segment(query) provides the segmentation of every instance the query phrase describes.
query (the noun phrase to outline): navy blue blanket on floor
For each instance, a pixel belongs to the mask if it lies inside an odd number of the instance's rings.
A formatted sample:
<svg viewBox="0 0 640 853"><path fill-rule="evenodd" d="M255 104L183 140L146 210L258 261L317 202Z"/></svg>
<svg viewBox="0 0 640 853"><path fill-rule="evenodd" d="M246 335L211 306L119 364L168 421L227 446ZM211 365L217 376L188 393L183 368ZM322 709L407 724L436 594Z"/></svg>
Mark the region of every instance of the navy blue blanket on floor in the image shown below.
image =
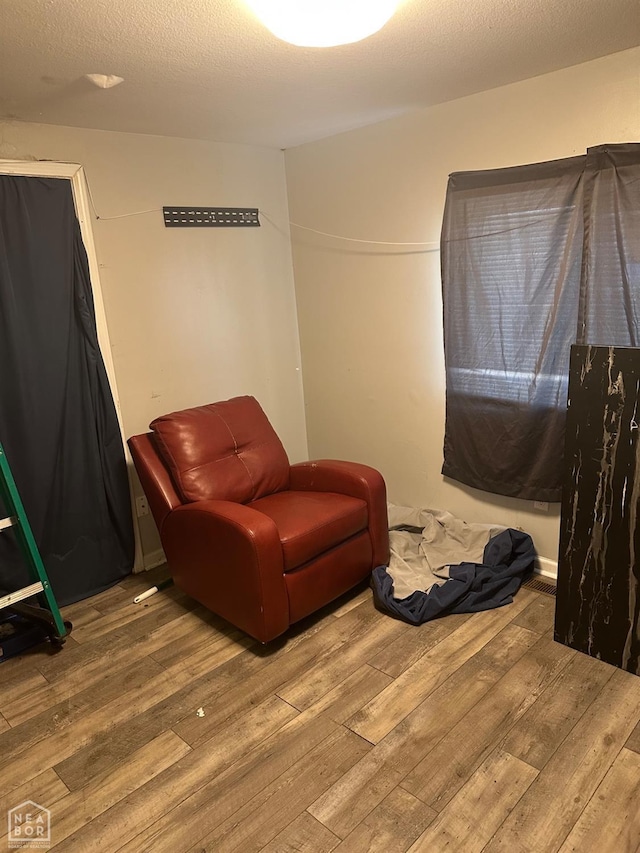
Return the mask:
<svg viewBox="0 0 640 853"><path fill-rule="evenodd" d="M404 599L393 598L393 579L384 566L374 568L372 575L372 585L375 603L378 608L411 624L418 625L444 615L456 613L475 612L495 608L511 603L522 582L527 579L533 571L536 553L530 535L514 529L507 529L489 539L484 549L483 563L463 563L450 567L450 577L443 585L433 585L429 591L417 590Z"/></svg>

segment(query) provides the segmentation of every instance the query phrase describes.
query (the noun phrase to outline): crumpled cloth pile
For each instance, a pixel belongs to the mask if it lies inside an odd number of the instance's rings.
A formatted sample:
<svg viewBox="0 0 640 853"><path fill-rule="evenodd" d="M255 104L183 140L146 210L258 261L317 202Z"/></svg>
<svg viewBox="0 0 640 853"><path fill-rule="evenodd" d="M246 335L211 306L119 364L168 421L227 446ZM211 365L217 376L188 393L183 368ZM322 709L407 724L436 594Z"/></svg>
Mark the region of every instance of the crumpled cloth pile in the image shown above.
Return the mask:
<svg viewBox="0 0 640 853"><path fill-rule="evenodd" d="M533 571L536 554L531 536L523 531L496 525L469 523L457 518L448 511L388 505L391 555L389 565L375 568L372 574L372 586L377 607L398 618L416 625L450 613L474 612L502 606L511 602L520 585Z"/></svg>

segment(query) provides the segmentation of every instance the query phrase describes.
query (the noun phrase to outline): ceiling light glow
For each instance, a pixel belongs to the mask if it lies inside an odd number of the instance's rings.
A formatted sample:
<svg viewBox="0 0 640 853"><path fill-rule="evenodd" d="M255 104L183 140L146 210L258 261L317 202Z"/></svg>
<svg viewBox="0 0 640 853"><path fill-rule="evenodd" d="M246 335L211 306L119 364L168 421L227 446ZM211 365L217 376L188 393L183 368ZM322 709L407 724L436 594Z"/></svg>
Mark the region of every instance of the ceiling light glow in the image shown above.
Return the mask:
<svg viewBox="0 0 640 853"><path fill-rule="evenodd" d="M381 29L392 16L400 4L400 0L245 0L246 4L270 31L279 38L297 46L326 47L351 43L364 39Z"/></svg>

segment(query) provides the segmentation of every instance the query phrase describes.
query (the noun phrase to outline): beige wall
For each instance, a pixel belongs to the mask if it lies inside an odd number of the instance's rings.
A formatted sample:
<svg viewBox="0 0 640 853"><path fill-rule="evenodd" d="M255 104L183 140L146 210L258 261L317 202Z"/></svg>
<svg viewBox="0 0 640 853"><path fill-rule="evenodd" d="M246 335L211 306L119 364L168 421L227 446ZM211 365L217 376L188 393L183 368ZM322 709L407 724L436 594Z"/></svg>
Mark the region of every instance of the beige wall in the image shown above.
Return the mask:
<svg viewBox="0 0 640 853"><path fill-rule="evenodd" d="M260 207L275 224L264 219L260 229L165 229L161 212L94 222L94 232L106 313L126 436L145 430L154 417L177 409L243 394L253 394L259 399L294 460L307 458L305 424L283 158L279 151L253 147L23 123L0 124L0 158L73 161L84 166L99 216L107 217L175 204L197 204L209 206ZM142 545L147 556L160 547L152 521L141 519Z"/></svg>
<svg viewBox="0 0 640 853"><path fill-rule="evenodd" d="M530 531L542 556L556 561L559 511L555 504L547 514L534 511L531 503L494 496L443 480L441 473L444 420L444 377L439 259L437 250L362 245L322 237L293 228L294 263L304 374L310 455L359 459L383 470L392 502L444 508L469 521L494 521ZM285 158L292 221L323 231L367 240L438 241L448 174L454 171L493 168L571 156L600 143L640 140L640 50L635 49L289 150Z"/></svg>

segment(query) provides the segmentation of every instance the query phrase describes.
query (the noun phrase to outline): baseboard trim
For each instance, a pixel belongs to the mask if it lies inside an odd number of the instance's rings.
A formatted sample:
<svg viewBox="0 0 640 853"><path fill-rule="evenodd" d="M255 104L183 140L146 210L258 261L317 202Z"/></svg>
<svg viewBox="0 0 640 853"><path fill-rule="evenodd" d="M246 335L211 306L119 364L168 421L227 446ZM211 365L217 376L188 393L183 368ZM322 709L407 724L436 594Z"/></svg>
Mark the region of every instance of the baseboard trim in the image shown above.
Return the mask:
<svg viewBox="0 0 640 853"><path fill-rule="evenodd" d="M550 579L557 580L557 562L547 558L541 557L536 557L536 560L534 568L534 573Z"/></svg>
<svg viewBox="0 0 640 853"><path fill-rule="evenodd" d="M148 571L161 565L166 562L166 557L162 548L161 548L144 555L144 571Z"/></svg>

